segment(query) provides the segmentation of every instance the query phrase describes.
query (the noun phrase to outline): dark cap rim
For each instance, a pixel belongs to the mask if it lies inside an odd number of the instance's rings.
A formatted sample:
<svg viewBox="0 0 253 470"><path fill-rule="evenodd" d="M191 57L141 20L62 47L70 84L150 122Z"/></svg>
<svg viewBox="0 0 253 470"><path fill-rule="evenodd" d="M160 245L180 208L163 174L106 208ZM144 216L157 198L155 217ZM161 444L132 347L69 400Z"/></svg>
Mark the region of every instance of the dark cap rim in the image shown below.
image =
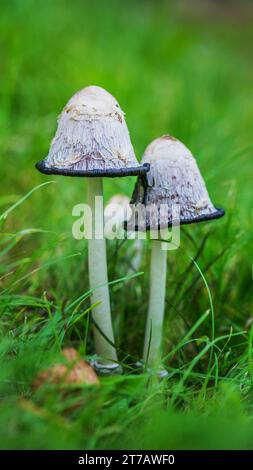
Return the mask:
<svg viewBox="0 0 253 470"><path fill-rule="evenodd" d="M214 213L193 218L184 219L180 219L180 226L182 225L186 225L203 222L206 221L213 220L221 218L225 215L225 210L222 208L214 208L216 209ZM138 230L138 228L136 225L134 228L128 229L128 231L146 231L155 230L157 229L153 229L148 225L147 225L145 230ZM168 221L168 227L172 227L172 221ZM124 229L127 230L127 223L126 221L124 224ZM165 227L160 227L160 225L158 225L157 230L163 229Z"/></svg>
<svg viewBox="0 0 253 470"><path fill-rule="evenodd" d="M44 174L51 175L56 175L76 177L119 177L132 176L145 175L149 171L150 165L147 163L140 165L136 167L120 168L115 169L115 168L110 169L82 170L67 169L63 168L51 167L46 166L45 161L41 159L35 166L37 170Z"/></svg>

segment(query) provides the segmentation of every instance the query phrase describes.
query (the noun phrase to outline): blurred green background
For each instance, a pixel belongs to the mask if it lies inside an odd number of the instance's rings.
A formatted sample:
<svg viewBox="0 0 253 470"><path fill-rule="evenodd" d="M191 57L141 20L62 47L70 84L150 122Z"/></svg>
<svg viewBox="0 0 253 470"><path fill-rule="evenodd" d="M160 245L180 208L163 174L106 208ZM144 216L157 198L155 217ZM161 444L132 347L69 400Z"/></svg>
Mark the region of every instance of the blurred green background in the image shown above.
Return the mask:
<svg viewBox="0 0 253 470"><path fill-rule="evenodd" d="M253 5L251 1L134 1L0 0L0 147L1 165L0 212L4 212L40 183L56 181L35 191L21 204L1 219L0 271L1 353L0 382L2 403L0 417L0 446L7 448L252 448L253 429L252 420L252 334L252 152L253 92L252 81ZM214 204L226 208L226 217L219 221L188 227L182 230L180 250L169 253L166 317L164 331L164 362L170 377L162 383L148 383L146 375L134 375L132 365L141 356L148 292L149 243L145 243L141 269L144 274L127 283L116 284L111 290L113 314L119 355L126 372L122 378L103 379L99 391L84 387L80 392L84 405L67 413L68 406L56 390L32 392L31 384L37 372L57 360L61 346L74 345L83 354L93 354L92 338L85 339L89 326L87 315L64 331L65 311L72 301L88 290L85 242L72 240L72 206L85 200L85 180L40 175L34 168L35 163L45 156L56 128L56 119L66 102L78 89L91 84L104 87L116 97L125 112L132 140L138 160L151 140L165 133L174 135L185 143L195 155ZM131 240L120 247L113 242L108 243L109 277L113 280L125 275L131 263ZM131 196L135 178L105 180L106 199L119 192ZM215 341L212 337L212 314L207 315L200 326L196 323L210 307L206 285L188 256L196 258L211 292L215 318ZM71 401L79 400L80 396L73 395ZM192 335L185 337L192 327ZM81 314L86 304L76 313Z"/></svg>

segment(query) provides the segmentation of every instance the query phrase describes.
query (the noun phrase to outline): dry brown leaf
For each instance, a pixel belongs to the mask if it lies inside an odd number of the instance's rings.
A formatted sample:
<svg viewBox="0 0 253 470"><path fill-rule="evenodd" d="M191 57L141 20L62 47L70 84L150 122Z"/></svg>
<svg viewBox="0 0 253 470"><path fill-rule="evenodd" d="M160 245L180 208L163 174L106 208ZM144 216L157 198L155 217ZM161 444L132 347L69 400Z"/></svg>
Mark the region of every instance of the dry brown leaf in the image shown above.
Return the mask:
<svg viewBox="0 0 253 470"><path fill-rule="evenodd" d="M97 385L100 383L97 374L87 361L81 359L77 351L73 348L66 348L61 352L67 361L61 364L56 364L43 371L39 373L33 384L33 388L37 389L46 384L72 385L76 386L80 386L84 384L93 385Z"/></svg>

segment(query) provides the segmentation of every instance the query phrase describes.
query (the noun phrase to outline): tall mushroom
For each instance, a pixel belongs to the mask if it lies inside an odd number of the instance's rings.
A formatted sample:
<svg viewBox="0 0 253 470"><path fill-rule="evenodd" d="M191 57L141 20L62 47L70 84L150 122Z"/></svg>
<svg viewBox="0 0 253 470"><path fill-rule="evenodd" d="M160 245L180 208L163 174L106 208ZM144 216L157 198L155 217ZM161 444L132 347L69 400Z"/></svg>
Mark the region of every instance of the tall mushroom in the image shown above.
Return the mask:
<svg viewBox="0 0 253 470"><path fill-rule="evenodd" d="M88 239L88 257L90 288L92 292L91 300L92 304L96 304L92 311L94 322L94 334L95 346L99 359L95 365L102 373L111 372L118 367L117 362L117 355L114 345L114 339L111 316L107 269L106 246L103 231L104 218L103 197L103 177L119 177L145 174L149 168L148 164L139 165L134 153L125 119L124 114L115 98L105 90L96 86L88 86L75 94L68 102L64 108L58 120L58 127L47 157L35 165L42 173L86 178L88 202L92 212L92 239ZM98 239L95 235L95 228L102 233Z"/></svg>
<svg viewBox="0 0 253 470"><path fill-rule="evenodd" d="M183 143L171 136L166 135L152 141L146 149L141 162L141 164L150 163L150 170L145 177L139 177L136 184L131 203L138 208L144 205L146 210L143 218L139 216L138 211L134 211L127 225L128 230L144 231L165 229L173 224L173 208L177 208L176 212L180 225L200 222L219 218L224 215L224 210L214 207L210 199L204 182L192 153ZM166 278L167 250L161 247L161 239L152 241L150 276L150 294L143 355L145 361L152 365L156 365L160 360L160 353L166 289ZM162 210L165 206L166 211Z"/></svg>

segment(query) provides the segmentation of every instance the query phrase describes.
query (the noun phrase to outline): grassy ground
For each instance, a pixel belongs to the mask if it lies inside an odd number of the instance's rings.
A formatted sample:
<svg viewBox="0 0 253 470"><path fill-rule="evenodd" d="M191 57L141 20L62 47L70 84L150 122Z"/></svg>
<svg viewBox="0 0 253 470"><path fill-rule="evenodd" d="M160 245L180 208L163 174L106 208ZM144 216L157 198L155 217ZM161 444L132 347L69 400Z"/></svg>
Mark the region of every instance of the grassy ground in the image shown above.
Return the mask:
<svg viewBox="0 0 253 470"><path fill-rule="evenodd" d="M181 2L143 1L68 1L1 0L0 33L0 131L1 178L0 199L1 226L0 257L1 366L0 371L0 444L2 448L155 448L252 448L253 437L252 276L252 168L253 74L252 51L253 32L248 7L202 10L188 7L186 15ZM92 337L86 334L90 325L88 315L80 316L90 304L88 299L75 310L72 303L88 290L86 244L72 239L72 206L85 200L85 180L45 177L34 170L34 163L45 155L55 129L56 117L69 97L77 90L89 83L105 87L115 95L126 112L133 143L139 159L150 140L165 133L171 133L185 142L196 156L214 202L226 208L227 214L223 220L184 228L181 235L181 249L169 253L166 316L164 331L164 362L170 377L161 383L149 382L146 376L133 374L132 363L141 356L148 292L149 242L145 243L140 275L127 283L117 283L111 289L113 316L119 353L125 372L122 377L103 379L100 388L86 387L65 397L56 389L33 392L31 384L38 372L58 360L61 347L72 345L84 356L93 354ZM111 281L123 277L129 268L131 240L120 248L112 242L108 243L109 272ZM131 195L135 178L105 181L106 199L118 192ZM22 197L44 182L51 183L37 189L22 202ZM204 278L189 257L195 256Z"/></svg>

